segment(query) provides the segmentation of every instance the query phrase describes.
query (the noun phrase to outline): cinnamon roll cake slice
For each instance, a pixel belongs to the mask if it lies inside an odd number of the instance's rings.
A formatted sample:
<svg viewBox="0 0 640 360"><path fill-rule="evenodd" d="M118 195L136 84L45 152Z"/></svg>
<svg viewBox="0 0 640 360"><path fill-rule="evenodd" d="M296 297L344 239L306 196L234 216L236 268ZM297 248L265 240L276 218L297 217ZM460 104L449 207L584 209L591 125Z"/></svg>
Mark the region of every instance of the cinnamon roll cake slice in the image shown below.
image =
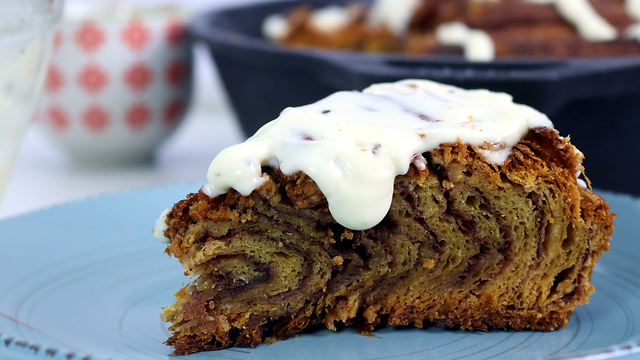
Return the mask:
<svg viewBox="0 0 640 360"><path fill-rule="evenodd" d="M352 50L368 52L393 52L414 55L462 55L469 61L490 61L498 58L535 56L548 58L629 56L640 54L640 3L636 0L464 0L375 0L370 2L349 0L345 6L336 5L314 8L304 3L285 13L270 14L263 22L263 35L270 40L287 47L312 47L339 50Z"/></svg>
<svg viewBox="0 0 640 360"><path fill-rule="evenodd" d="M374 86L362 92L337 93L315 104L287 110L246 142L222 151L209 168L209 184L169 208L158 221L154 235L168 243L166 253L177 258L192 281L175 294L176 303L165 308L160 317L171 324L169 343L178 355L237 346L252 346L288 337L308 327L353 325L364 334L386 325L438 326L472 330L507 329L551 331L567 325L572 312L595 291L589 279L599 257L606 251L613 228L613 216L605 201L576 177L582 170L582 154L553 128L547 117L528 107L512 103L510 96L482 91L468 91L423 80L411 80Z"/></svg>

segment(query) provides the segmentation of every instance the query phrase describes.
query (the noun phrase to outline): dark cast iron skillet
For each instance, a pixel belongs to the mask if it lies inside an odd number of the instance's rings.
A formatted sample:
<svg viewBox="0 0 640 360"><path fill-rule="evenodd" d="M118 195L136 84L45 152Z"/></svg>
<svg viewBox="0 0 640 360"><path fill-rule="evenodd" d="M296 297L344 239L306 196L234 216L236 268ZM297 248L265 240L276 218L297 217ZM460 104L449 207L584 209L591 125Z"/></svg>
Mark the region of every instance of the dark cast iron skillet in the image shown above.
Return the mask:
<svg viewBox="0 0 640 360"><path fill-rule="evenodd" d="M261 33L262 20L269 14L283 12L302 3L308 3L315 7L346 3L346 0L306 0L302 1L283 1L240 6L202 14L193 20L189 27L190 34L207 44L214 59L235 111L246 134L251 135L263 124L276 118L285 107L309 104L340 90L360 90L374 83L394 81L409 78L425 78L466 88L484 88L511 94L516 102L527 104L547 114L562 135L570 135L572 143L584 153L586 173L595 187L640 195L640 154L636 146L640 129L640 56L620 57L553 59L549 58L518 58L500 59L487 63L475 63L453 56L408 56L400 54L375 54L347 51L331 51L307 48L301 49L287 48L263 39Z"/></svg>

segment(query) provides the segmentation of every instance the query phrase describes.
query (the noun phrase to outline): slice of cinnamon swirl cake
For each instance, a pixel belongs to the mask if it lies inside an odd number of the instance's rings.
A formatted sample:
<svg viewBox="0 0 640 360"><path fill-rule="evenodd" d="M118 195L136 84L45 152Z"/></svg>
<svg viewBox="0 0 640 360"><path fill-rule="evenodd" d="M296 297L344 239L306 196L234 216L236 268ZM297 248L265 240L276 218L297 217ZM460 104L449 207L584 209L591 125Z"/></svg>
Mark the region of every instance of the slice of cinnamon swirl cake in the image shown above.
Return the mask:
<svg viewBox="0 0 640 360"><path fill-rule="evenodd" d="M469 91L424 80L408 80L395 83L374 85L362 92L340 92L311 105L288 109L245 142L222 151L209 166L208 184L167 210L158 221L154 236L168 243L166 253L175 256L193 281L176 293L176 303L165 308L161 318L171 323L172 336L167 342L179 354L237 346L255 346L263 342L286 338L308 327L321 325L334 330L338 324L354 325L363 333L385 325L434 325L474 330L494 328L553 330L567 325L571 312L595 291L589 280L597 259L607 250L614 218L607 204L580 180L582 154L555 130L547 117L531 108L513 103L509 95L480 90Z"/></svg>

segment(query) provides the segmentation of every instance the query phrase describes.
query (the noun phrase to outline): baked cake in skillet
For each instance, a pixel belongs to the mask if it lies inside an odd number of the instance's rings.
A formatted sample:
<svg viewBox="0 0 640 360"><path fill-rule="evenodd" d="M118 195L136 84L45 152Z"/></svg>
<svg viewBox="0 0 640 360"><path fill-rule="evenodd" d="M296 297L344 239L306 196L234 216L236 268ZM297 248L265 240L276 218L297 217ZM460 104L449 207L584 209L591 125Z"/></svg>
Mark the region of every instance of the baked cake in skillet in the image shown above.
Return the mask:
<svg viewBox="0 0 640 360"><path fill-rule="evenodd" d="M640 54L640 0L375 0L371 6L362 1L352 1L346 6L335 5L314 9L306 5L300 6L284 14L274 14L266 19L263 25L265 36L287 45L383 52L402 52L412 54L464 54L469 60L484 61L499 57L522 56L547 56L560 57L583 56L615 56Z"/></svg>
<svg viewBox="0 0 640 360"><path fill-rule="evenodd" d="M558 134L546 116L529 107L513 103L509 95L481 90L465 90L425 80L407 80L394 83L373 85L362 92L338 92L314 104L286 110L247 141L224 150L213 160L208 173L209 183L165 211L156 224L155 237L167 243L166 253L177 258L192 281L175 293L176 303L165 308L160 317L171 324L169 343L178 355L237 346L253 347L261 343L284 339L306 328L352 325L365 334L380 326L410 325L483 330L490 328L551 331L566 326L577 305L586 304L594 289L589 279L599 257L608 250L614 217L603 199L591 191L581 178L583 156L569 141Z"/></svg>

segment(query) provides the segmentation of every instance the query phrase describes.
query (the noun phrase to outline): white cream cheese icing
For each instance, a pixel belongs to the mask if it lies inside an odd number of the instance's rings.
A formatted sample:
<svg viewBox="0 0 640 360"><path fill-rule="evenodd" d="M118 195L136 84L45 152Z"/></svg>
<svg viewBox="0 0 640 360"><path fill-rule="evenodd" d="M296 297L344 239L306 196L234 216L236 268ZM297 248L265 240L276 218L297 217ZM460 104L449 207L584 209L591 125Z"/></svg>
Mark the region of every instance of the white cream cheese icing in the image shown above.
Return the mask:
<svg viewBox="0 0 640 360"><path fill-rule="evenodd" d="M618 37L618 31L598 13L588 0L523 0L530 3L543 4L553 4L564 19L573 25L581 36L588 41L611 41ZM491 60L495 57L493 41L486 32L461 27L459 22L441 24L438 28L444 28L439 36L436 30L436 34L439 41L446 45L463 46L465 53L465 57L470 60L485 61ZM376 0L370 8L367 19L370 24L376 26L387 26L395 35L400 35L406 32L412 18L420 4L420 0ZM351 20L348 10L334 5L312 12L311 23L318 31L331 32L346 26ZM263 34L273 40L281 40L285 38L290 30L286 18L278 14L273 14L265 19L262 26ZM640 0L625 0L625 8L628 15L636 20L640 20ZM627 37L637 38L637 28L640 24L631 25L626 32ZM465 37L453 44L450 40L455 34L460 34L464 30ZM477 2L499 2L502 0L473 0ZM444 35L452 31L454 35ZM454 23L456 28L451 27Z"/></svg>
<svg viewBox="0 0 640 360"><path fill-rule="evenodd" d="M370 8L367 20L371 25L377 26L386 25L395 35L400 35L406 31L414 14L421 2L421 0L376 0Z"/></svg>
<svg viewBox="0 0 640 360"><path fill-rule="evenodd" d="M166 221L167 216L171 210L171 207L162 212L159 218L156 222L154 230L152 232L155 239L163 243L170 243L170 240L163 234L168 227Z"/></svg>
<svg viewBox="0 0 640 360"><path fill-rule="evenodd" d="M471 29L461 22L448 22L440 25L435 29L436 38L440 44L451 46L459 46L463 48L465 59L472 61L492 61L495 57L495 46L489 34L481 30Z"/></svg>
<svg viewBox="0 0 640 360"><path fill-rule="evenodd" d="M532 3L549 4L554 4L561 16L575 27L578 32L585 40L597 42L598 41L610 41L616 39L618 36L617 30L602 17L594 8L588 0L524 0Z"/></svg>
<svg viewBox="0 0 640 360"><path fill-rule="evenodd" d="M625 32L625 36L630 39L640 41L640 23L635 23L637 24L633 24L626 28Z"/></svg>
<svg viewBox="0 0 640 360"><path fill-rule="evenodd" d="M265 18L262 24L262 32L266 38L276 41L283 40L289 35L290 29L287 18L280 14L271 14Z"/></svg>
<svg viewBox="0 0 640 360"><path fill-rule="evenodd" d="M349 23L353 21L353 12L348 8L335 5L313 10L310 15L310 24L316 30L321 32L330 33L346 27ZM277 41L284 40L289 34L291 29L286 16L279 14L271 14L265 18L262 24L262 33L266 38Z"/></svg>
<svg viewBox="0 0 640 360"><path fill-rule="evenodd" d="M633 24L626 28L624 35L628 38L633 39L640 42L640 0L625 0L625 9L628 15L633 19L638 21L637 23Z"/></svg>
<svg viewBox="0 0 640 360"><path fill-rule="evenodd" d="M311 23L313 27L319 31L329 33L345 27L352 21L349 10L347 8L335 5L331 5L324 8L313 11L311 15Z"/></svg>
<svg viewBox="0 0 640 360"><path fill-rule="evenodd" d="M359 230L373 227L383 219L390 207L395 177L406 173L415 156L434 149L442 144L460 141L485 148L483 152L488 160L500 164L510 152L511 148L533 127L553 125L545 115L527 106L514 104L510 95L482 90L466 90L426 80L405 80L400 82L373 85L362 92L339 92L313 104L284 110L278 118L262 127L256 134L243 143L225 149L212 161L207 174L209 183L202 188L203 192L212 197L225 193L231 187L246 196L269 179L262 172L262 165L277 166L285 175L301 171L312 178L328 200L329 210L337 222L350 229Z"/></svg>
<svg viewBox="0 0 640 360"><path fill-rule="evenodd" d="M632 18L636 20L640 21L640 0L626 0L625 3L625 9L628 15Z"/></svg>

